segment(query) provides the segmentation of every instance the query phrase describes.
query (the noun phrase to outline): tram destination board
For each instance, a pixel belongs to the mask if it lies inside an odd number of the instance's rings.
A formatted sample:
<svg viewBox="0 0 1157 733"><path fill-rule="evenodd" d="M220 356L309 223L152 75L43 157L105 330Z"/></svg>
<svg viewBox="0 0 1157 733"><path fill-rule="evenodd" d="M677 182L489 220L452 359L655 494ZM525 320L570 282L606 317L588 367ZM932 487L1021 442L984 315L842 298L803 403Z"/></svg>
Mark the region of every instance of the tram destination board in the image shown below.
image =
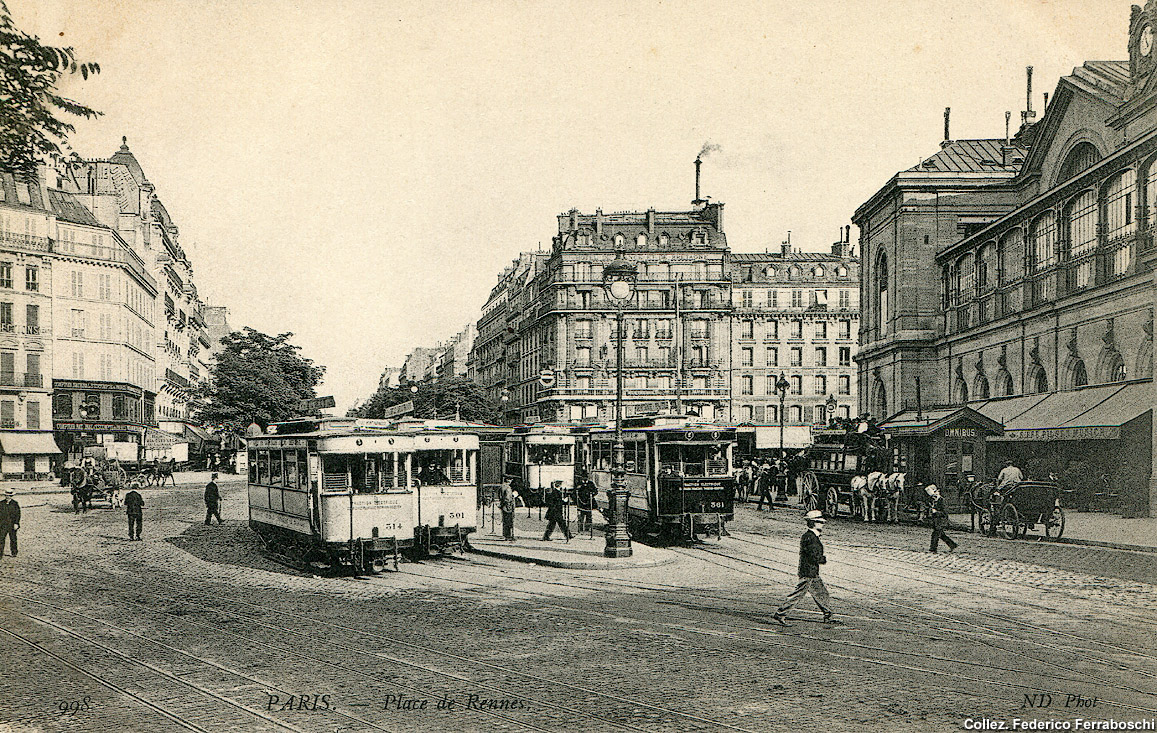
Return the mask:
<svg viewBox="0 0 1157 733"><path fill-rule="evenodd" d="M308 413L318 411L323 409L336 407L336 403L333 396L320 397L301 400L298 404L298 408L301 412Z"/></svg>

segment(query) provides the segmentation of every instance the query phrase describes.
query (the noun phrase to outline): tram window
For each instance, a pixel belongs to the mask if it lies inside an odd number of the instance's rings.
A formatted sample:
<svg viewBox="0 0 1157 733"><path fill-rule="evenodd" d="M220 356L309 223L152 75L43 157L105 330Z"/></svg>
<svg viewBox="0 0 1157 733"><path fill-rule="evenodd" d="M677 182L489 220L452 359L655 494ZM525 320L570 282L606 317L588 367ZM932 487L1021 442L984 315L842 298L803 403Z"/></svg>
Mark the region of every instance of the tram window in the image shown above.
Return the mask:
<svg viewBox="0 0 1157 733"><path fill-rule="evenodd" d="M426 451L419 454L419 468L416 476L422 485L444 485L451 482L447 474L451 450L437 450L435 451Z"/></svg>
<svg viewBox="0 0 1157 733"><path fill-rule="evenodd" d="M409 467L412 458L412 454L406 453L399 453L397 456L397 466L398 486L402 488L409 488L411 483Z"/></svg>
<svg viewBox="0 0 1157 733"><path fill-rule="evenodd" d="M331 491L340 491L350 488L347 474L347 465L344 456L336 455L323 456L323 489Z"/></svg>
<svg viewBox="0 0 1157 733"><path fill-rule="evenodd" d="M286 450L284 457L285 487L293 489L298 488L297 466L296 455L297 451L291 450Z"/></svg>
<svg viewBox="0 0 1157 733"><path fill-rule="evenodd" d="M364 472L365 482L362 490L367 493L376 493L380 490L379 477L380 472L379 463L380 458L376 455L367 455L364 459Z"/></svg>
<svg viewBox="0 0 1157 733"><path fill-rule="evenodd" d="M276 449L270 451L270 484L274 486L279 486L283 485L282 463L282 455L280 450Z"/></svg>
<svg viewBox="0 0 1157 733"><path fill-rule="evenodd" d="M568 465L573 464L573 446L562 444L529 444L527 448L528 458L527 463L538 465Z"/></svg>
<svg viewBox="0 0 1157 733"><path fill-rule="evenodd" d="M456 483L460 483L466 481L465 470L465 451L456 450L452 452L450 467L450 480Z"/></svg>
<svg viewBox="0 0 1157 733"><path fill-rule="evenodd" d="M683 474L687 476L705 476L706 446L698 445L685 445L680 447L683 461Z"/></svg>
<svg viewBox="0 0 1157 733"><path fill-rule="evenodd" d="M298 465L297 472L299 482L299 486L303 489L308 490L311 488L308 474L308 452L305 450L297 450L297 461Z"/></svg>
<svg viewBox="0 0 1157 733"><path fill-rule="evenodd" d="M258 450L258 474L257 483L266 485L269 484L269 450Z"/></svg>
<svg viewBox="0 0 1157 733"><path fill-rule="evenodd" d="M397 454L393 453L387 453L382 455L382 463L381 474L382 484L384 488L395 488L397 485L396 466Z"/></svg>
<svg viewBox="0 0 1157 733"><path fill-rule="evenodd" d="M258 475L257 450L250 450L248 453L248 461L249 483L254 484L258 483Z"/></svg>

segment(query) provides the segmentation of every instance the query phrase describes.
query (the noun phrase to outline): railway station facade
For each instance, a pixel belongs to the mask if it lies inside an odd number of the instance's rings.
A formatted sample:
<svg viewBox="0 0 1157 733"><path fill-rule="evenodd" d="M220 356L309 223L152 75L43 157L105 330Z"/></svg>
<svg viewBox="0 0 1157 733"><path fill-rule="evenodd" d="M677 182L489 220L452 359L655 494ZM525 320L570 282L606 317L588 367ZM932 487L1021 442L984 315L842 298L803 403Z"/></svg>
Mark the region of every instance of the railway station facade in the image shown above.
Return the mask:
<svg viewBox="0 0 1157 733"><path fill-rule="evenodd" d="M1087 62L1061 78L1039 120L1031 108L1031 91L1018 134L1004 139L943 141L941 150L913 168L898 173L855 213L864 261L861 280L860 409L908 430L936 408L967 407L1001 426L987 435L972 434L942 443L938 461L956 479L967 473L990 479L1005 458L1011 458L1036 479L1055 473L1078 507L1157 516L1157 485L1154 481L1152 352L1157 221L1157 57L1151 38L1157 23L1157 3L1149 2L1143 10L1135 7L1128 25L1129 61ZM963 471L964 454L986 457Z"/></svg>

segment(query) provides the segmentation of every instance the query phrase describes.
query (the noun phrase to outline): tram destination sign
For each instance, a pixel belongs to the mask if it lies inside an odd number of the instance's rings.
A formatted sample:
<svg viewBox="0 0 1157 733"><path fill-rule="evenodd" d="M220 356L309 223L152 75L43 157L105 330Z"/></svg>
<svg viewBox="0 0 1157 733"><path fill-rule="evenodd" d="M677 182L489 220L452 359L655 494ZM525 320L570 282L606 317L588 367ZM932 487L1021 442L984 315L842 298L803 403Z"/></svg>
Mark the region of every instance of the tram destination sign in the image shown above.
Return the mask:
<svg viewBox="0 0 1157 733"><path fill-rule="evenodd" d="M415 407L413 401L406 401L388 408L383 411L382 418L387 419L404 415L414 412Z"/></svg>
<svg viewBox="0 0 1157 733"><path fill-rule="evenodd" d="M301 400L298 404L298 408L301 412L308 413L318 411L322 409L335 407L336 403L333 396L320 397Z"/></svg>

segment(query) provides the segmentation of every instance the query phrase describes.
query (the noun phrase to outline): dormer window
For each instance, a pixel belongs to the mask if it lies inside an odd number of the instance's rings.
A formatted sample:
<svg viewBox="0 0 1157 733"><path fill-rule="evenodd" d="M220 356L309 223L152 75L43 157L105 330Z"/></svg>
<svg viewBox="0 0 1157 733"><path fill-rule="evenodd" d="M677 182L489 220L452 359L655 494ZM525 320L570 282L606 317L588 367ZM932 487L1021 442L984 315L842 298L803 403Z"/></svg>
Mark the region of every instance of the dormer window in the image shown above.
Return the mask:
<svg viewBox="0 0 1157 733"><path fill-rule="evenodd" d="M622 234L616 234L613 240L615 248L621 248L623 245L625 240Z"/></svg>
<svg viewBox="0 0 1157 733"><path fill-rule="evenodd" d="M639 248L645 248L647 244L647 236L643 233L639 233L636 238L636 246Z"/></svg>
<svg viewBox="0 0 1157 733"><path fill-rule="evenodd" d="M699 246L706 246L708 242L707 233L701 230L699 230L692 233L692 244Z"/></svg>
<svg viewBox="0 0 1157 733"><path fill-rule="evenodd" d="M669 236L665 233L660 234L658 241L660 247L667 247L669 244Z"/></svg>
<svg viewBox="0 0 1157 733"><path fill-rule="evenodd" d="M817 266L813 272L814 277L819 278L823 278L825 275L825 269L821 266Z"/></svg>

